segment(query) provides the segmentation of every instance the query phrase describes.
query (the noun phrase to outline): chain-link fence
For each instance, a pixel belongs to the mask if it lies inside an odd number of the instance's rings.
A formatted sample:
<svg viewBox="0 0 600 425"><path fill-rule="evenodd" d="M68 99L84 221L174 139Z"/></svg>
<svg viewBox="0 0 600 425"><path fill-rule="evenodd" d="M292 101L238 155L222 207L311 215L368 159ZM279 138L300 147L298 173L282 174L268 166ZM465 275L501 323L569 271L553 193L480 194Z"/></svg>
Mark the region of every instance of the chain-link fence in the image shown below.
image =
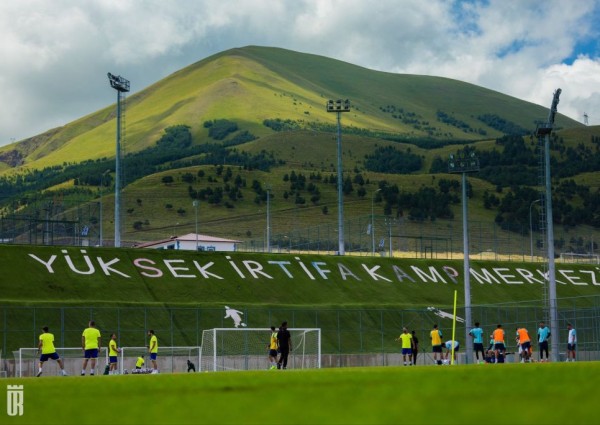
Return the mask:
<svg viewBox="0 0 600 425"><path fill-rule="evenodd" d="M378 215L365 215L346 219L344 223L345 252L349 255L444 259L457 259L463 256L463 233L461 220L410 221L402 217L396 218ZM89 203L76 203L68 209L65 203L41 203L30 215L0 217L0 243L87 246L113 246L112 234L113 228L102 229L101 201ZM249 225L245 217L226 219L225 229L217 225L219 221L203 224L203 231L213 236L241 240L237 250L246 252L303 253L335 254L339 250L338 223L329 217L317 226L299 227L300 219L294 215L294 210L273 214L269 244L266 239L266 219L254 217ZM469 235L471 259L514 261L541 261L545 256L543 236L531 226L511 226L479 221L469 221ZM598 248L600 233L589 229L555 226L555 254L565 261L600 264L600 252ZM152 240L153 235L158 239L173 235L195 232L195 221L189 218L183 222L150 234L145 232L136 234L141 239L131 240L131 234L122 234L122 246L131 246ZM239 230L249 226L253 229L249 237L240 233L232 234L232 229Z"/></svg>
<svg viewBox="0 0 600 425"><path fill-rule="evenodd" d="M105 343L113 331L118 335L118 344L124 346L147 346L147 329L154 329L161 346L201 346L202 330L234 326L232 318L225 318L225 309L209 308L104 307L28 307L2 306L0 310L0 321L2 352L9 353L24 347L36 347L42 326L48 326L55 337L55 345L61 347L80 346L82 331L90 320L94 320L102 332ZM276 326L285 320L293 327L322 328L323 366L388 364L390 354L398 352L399 346L395 341L404 326L415 331L422 353L429 353L431 349L429 333L434 323L438 323L445 340L450 340L452 321L442 316L453 311L447 306L434 306L437 308L407 309L275 308L249 308L241 310L243 325L266 329L272 325ZM600 296L596 297L559 299L560 348L562 353L566 344L566 323L572 323L578 333L578 356L580 360L600 360ZM500 322L506 331L509 348L514 346L512 336L517 326L525 326L534 340L539 321L548 322L547 313L539 302L473 306L472 311L473 322L480 322L486 333L490 333ZM456 338L464 348L465 342L464 323L457 322ZM464 309L459 309L456 316L464 318ZM265 342L269 335L266 331Z"/></svg>
<svg viewBox="0 0 600 425"><path fill-rule="evenodd" d="M365 256L383 256L412 258L457 259L463 257L463 235L462 222L458 220L443 220L418 222L375 215L344 220L344 240L346 253ZM543 249L545 242L541 233L531 230L529 226L501 226L495 223L476 221L469 221L469 237L471 258L483 260L522 261L540 261L547 256ZM337 224L326 223L317 226L300 229L292 228L284 233L274 233L268 245L265 237L244 242L240 247L240 251L263 252L269 249L276 253L302 252L335 253L339 250L338 229ZM593 231L581 229L568 229L557 226L554 233L556 255L563 261L600 264L600 252L598 248L599 235L595 235Z"/></svg>
<svg viewBox="0 0 600 425"><path fill-rule="evenodd" d="M83 202L76 200L69 200L56 199L52 200L41 200L33 202L29 205L26 213L18 214L12 214L0 217L0 243L11 244L56 245L91 246L99 244L101 230L101 202Z"/></svg>

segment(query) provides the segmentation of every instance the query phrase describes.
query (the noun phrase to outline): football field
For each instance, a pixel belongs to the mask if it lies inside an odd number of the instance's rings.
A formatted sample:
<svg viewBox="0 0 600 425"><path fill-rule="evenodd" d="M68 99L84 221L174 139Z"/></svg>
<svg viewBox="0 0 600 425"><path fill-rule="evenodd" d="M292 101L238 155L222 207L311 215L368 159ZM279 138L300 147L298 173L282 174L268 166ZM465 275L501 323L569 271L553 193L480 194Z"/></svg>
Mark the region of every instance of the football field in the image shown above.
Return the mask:
<svg viewBox="0 0 600 425"><path fill-rule="evenodd" d="M0 423L13 424L113 424L196 423L317 424L338 423L342 424L363 423L500 424L597 423L597 378L600 374L600 362L567 363L400 367L344 368L298 371L267 371L146 375L45 377L4 380L5 385L23 385L23 416L8 417L4 411L0 416Z"/></svg>

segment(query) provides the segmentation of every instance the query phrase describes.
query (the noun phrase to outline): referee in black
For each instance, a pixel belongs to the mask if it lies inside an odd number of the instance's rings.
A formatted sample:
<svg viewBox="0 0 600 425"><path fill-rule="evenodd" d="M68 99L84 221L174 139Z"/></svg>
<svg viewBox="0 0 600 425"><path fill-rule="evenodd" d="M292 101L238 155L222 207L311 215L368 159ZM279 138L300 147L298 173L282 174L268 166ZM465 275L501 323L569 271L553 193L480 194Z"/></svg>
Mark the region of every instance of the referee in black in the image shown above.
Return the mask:
<svg viewBox="0 0 600 425"><path fill-rule="evenodd" d="M277 369L287 369L288 356L290 351L292 350L291 335L287 328L287 321L284 321L281 325L277 334L278 345L280 352L280 356L277 365Z"/></svg>

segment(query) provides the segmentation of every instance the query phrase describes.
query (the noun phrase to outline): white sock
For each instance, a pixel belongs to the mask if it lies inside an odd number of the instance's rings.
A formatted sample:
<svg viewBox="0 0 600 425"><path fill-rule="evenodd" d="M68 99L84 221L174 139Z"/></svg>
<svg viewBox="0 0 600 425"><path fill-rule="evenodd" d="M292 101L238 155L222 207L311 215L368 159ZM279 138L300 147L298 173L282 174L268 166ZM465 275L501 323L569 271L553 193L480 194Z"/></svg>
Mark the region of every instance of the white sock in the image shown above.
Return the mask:
<svg viewBox="0 0 600 425"><path fill-rule="evenodd" d="M94 374L96 372L94 371L96 370L92 369L90 370L91 374Z"/></svg>
<svg viewBox="0 0 600 425"><path fill-rule="evenodd" d="M86 370L85 372L85 369L82 369L81 374L85 374Z"/></svg>

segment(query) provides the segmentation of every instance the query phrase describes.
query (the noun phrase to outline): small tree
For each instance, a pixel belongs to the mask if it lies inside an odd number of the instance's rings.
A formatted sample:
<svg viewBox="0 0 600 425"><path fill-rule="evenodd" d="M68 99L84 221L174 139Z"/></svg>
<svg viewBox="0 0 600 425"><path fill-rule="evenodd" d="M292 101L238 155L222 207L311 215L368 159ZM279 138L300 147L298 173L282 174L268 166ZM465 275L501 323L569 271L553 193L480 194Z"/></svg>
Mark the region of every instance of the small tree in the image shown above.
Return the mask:
<svg viewBox="0 0 600 425"><path fill-rule="evenodd" d="M191 183L195 181L195 178L193 174L188 172L186 173L185 173L181 176L181 180L186 183Z"/></svg>

